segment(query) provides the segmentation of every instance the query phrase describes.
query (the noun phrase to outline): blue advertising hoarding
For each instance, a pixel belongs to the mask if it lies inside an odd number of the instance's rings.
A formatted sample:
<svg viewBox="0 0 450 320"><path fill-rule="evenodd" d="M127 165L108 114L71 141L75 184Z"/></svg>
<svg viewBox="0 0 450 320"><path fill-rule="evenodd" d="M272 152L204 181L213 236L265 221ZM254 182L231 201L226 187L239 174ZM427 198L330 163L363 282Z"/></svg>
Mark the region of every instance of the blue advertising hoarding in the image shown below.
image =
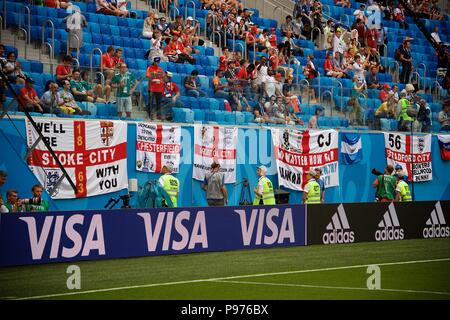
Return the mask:
<svg viewBox="0 0 450 320"><path fill-rule="evenodd" d="M141 209L53 212L29 214L0 214L0 266L6 266L102 259L184 253L246 249L282 246L296 246L305 245L305 205L288 205L284 206L238 207L205 207L169 209Z"/></svg>

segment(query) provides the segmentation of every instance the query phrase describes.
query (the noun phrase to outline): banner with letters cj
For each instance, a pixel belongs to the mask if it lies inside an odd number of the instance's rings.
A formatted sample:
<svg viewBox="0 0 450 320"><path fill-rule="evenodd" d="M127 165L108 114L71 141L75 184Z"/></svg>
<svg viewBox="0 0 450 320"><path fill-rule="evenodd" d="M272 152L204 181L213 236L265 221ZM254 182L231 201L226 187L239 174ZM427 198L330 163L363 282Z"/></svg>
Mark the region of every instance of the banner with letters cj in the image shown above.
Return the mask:
<svg viewBox="0 0 450 320"><path fill-rule="evenodd" d="M412 177L414 174L414 182L428 181L432 180L432 170L431 147L431 134L410 137L412 136L410 135L395 133L384 133L387 164L391 164L395 167L398 164L402 166L404 173L407 173L409 181L412 181Z"/></svg>
<svg viewBox="0 0 450 320"><path fill-rule="evenodd" d="M220 164L220 169L224 174L225 183L236 183L236 150L238 129L234 127L204 126L196 125L194 128L194 153L193 174L193 178L197 180L204 181L205 173L211 171L211 165L214 160Z"/></svg>
<svg viewBox="0 0 450 320"><path fill-rule="evenodd" d="M317 168L322 168L322 177L326 187L339 186L338 161L338 134L336 130L311 131L300 131L289 129L271 129L272 134L272 138L278 173L278 178L279 184L293 190L302 191L307 181L307 174L309 170Z"/></svg>
<svg viewBox="0 0 450 320"><path fill-rule="evenodd" d="M136 170L140 171L160 173L163 166L168 163L173 164L173 173L179 173L180 152L181 148L180 146L181 126L176 126L145 123L136 123Z"/></svg>
<svg viewBox="0 0 450 320"><path fill-rule="evenodd" d="M104 194L128 188L127 167L127 123L120 121L91 121L37 119L36 123L39 128L77 188L77 194L75 194L66 178L58 187L54 188L56 183L63 174L41 140L27 160L30 168L47 191L54 191L49 195L54 199L62 199L86 197ZM32 146L39 137L32 125L26 119L27 146Z"/></svg>

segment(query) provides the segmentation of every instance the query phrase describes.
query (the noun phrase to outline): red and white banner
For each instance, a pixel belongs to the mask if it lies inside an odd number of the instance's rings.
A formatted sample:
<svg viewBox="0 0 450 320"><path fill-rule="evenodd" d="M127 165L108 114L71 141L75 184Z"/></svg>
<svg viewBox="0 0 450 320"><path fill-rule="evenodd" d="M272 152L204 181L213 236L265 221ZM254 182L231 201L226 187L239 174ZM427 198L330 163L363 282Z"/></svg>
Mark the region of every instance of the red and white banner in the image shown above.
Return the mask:
<svg viewBox="0 0 450 320"><path fill-rule="evenodd" d="M64 168L76 186L77 195L70 185L67 179L63 179L61 185L54 187L63 173L41 140L28 159L30 168L53 199L79 198L99 195L122 190L128 188L127 165L127 123L119 121L85 121L40 119L35 120L43 135L52 148ZM26 123L27 143L29 147L33 145L39 136L27 119Z"/></svg>
<svg viewBox="0 0 450 320"><path fill-rule="evenodd" d="M181 127L177 126L163 125L159 124L139 123L136 126L136 170L146 172L155 172L160 173L162 168L165 164L172 164L173 168L173 173L178 173L179 169L180 155L181 146L180 148Z"/></svg>
<svg viewBox="0 0 450 320"><path fill-rule="evenodd" d="M426 135L414 136L412 140L410 135L395 133L384 133L387 164L391 164L395 167L398 164L402 166L404 173L408 173L408 180L411 181L414 174L414 182L428 181L432 180L432 170L431 147L431 134Z"/></svg>
<svg viewBox="0 0 450 320"><path fill-rule="evenodd" d="M302 191L307 181L307 175L308 171L318 168L322 168L322 178L326 187L339 186L338 161L338 133L334 130L312 131L300 131L288 129L271 129L272 135L272 139L277 166L279 186L284 186L290 189Z"/></svg>
<svg viewBox="0 0 450 320"><path fill-rule="evenodd" d="M220 171L224 173L224 177L225 183L236 183L236 153L237 135L238 131L237 128L231 127L207 126L200 126L198 125L194 127L194 153L193 178L197 180L204 181L205 173L210 171L212 162L215 160L221 165Z"/></svg>

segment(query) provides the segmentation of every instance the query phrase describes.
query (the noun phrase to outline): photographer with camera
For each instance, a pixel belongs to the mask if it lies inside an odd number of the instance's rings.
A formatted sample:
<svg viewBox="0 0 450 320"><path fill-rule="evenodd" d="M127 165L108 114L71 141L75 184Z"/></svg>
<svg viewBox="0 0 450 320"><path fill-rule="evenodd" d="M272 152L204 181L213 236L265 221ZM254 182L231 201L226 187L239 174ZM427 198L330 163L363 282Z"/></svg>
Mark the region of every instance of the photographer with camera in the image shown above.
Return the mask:
<svg viewBox="0 0 450 320"><path fill-rule="evenodd" d="M392 165L388 165L385 167L384 174L373 168L371 173L378 176L374 183L373 182L373 187L376 188L376 202L390 202L394 201L396 194L396 177L392 175L394 168Z"/></svg>
<svg viewBox="0 0 450 320"><path fill-rule="evenodd" d="M3 198L1 188L0 190L0 213L4 213L8 212L8 210L5 205ZM7 172L2 170L0 170L0 187L3 186L6 182L7 176Z"/></svg>
<svg viewBox="0 0 450 320"><path fill-rule="evenodd" d="M14 189L9 189L7 192L6 197L7 195L7 201L4 205L8 211L5 211L11 213L24 212L24 209L22 200L20 200L18 196L18 192Z"/></svg>
<svg viewBox="0 0 450 320"><path fill-rule="evenodd" d="M202 189L206 191L206 195L207 201L209 206L223 206L228 204L228 197L227 192L224 181L224 174L220 170L220 165L217 161L213 161L211 165L211 171L205 174L205 178L202 184Z"/></svg>
<svg viewBox="0 0 450 320"><path fill-rule="evenodd" d="M21 202L26 205L25 206L25 211L28 212L44 212L48 211L49 207L49 203L46 201L42 199L42 194L43 188L41 185L37 184L32 187L32 198L28 199L22 199Z"/></svg>

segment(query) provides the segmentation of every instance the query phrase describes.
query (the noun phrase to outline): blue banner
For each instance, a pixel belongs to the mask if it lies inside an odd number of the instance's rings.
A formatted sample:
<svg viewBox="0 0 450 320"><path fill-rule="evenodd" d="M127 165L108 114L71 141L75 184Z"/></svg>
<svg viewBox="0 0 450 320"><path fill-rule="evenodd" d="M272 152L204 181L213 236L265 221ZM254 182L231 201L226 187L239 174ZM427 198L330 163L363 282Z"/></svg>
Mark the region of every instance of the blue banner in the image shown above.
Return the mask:
<svg viewBox="0 0 450 320"><path fill-rule="evenodd" d="M5 266L129 257L198 252L261 248L268 247L305 245L305 205L291 205L285 206L238 207L209 207L166 209L143 209L53 212L33 214L0 214L0 266Z"/></svg>

